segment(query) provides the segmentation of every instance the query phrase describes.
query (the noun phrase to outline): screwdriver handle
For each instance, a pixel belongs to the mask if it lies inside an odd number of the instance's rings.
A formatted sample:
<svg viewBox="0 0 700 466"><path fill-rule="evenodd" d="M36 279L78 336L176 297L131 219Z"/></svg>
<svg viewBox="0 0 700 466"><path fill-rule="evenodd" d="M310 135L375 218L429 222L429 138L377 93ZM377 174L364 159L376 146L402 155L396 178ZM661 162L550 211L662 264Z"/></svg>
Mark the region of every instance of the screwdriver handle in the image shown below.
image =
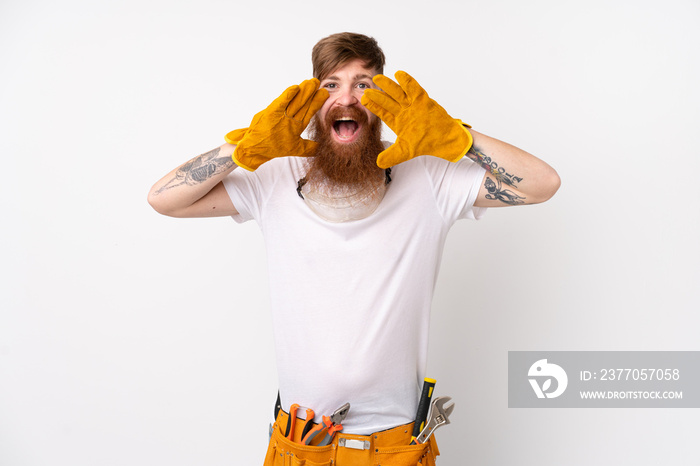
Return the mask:
<svg viewBox="0 0 700 466"><path fill-rule="evenodd" d="M435 379L425 378L424 381L421 395L416 415L414 427L412 435L411 444L416 444L415 440L423 429L425 425L436 381Z"/></svg>

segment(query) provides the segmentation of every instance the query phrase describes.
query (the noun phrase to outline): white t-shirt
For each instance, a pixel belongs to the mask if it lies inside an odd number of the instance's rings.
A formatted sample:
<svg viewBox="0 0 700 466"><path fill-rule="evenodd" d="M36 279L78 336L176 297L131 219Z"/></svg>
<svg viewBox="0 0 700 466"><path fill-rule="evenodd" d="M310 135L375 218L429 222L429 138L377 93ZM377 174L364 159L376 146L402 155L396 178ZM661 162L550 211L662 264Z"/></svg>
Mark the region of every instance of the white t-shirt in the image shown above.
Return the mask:
<svg viewBox="0 0 700 466"><path fill-rule="evenodd" d="M377 209L368 218L344 223L327 222L314 214L296 192L298 180L306 173L306 161L300 158L284 157L267 162L254 172L236 169L225 179L224 184L239 214L233 217L238 223L256 219L264 236L268 259L273 327L282 407L287 410L293 402L314 409L317 422L348 401L352 406L343 424L344 432L364 435L411 422L415 415L426 368L430 308L446 236L451 225L459 218L478 219L486 209L473 208L485 171L467 158L453 164L431 156L421 156L393 167L387 193Z"/></svg>

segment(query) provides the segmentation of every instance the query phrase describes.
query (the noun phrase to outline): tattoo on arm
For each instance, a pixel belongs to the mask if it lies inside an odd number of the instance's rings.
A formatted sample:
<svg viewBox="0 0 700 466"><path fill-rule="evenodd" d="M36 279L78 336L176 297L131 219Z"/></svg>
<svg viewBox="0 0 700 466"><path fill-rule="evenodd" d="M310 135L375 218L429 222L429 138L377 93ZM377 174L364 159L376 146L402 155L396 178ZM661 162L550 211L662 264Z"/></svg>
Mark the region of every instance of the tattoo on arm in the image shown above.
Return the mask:
<svg viewBox="0 0 700 466"><path fill-rule="evenodd" d="M497 200L509 205L519 205L524 203L525 198L508 189L503 189L501 180L497 177L495 183L491 178L487 177L486 178L484 186L488 192L485 196L486 199Z"/></svg>
<svg viewBox="0 0 700 466"><path fill-rule="evenodd" d="M523 182L523 178L514 175L506 172L505 168L501 167L490 157L486 155L478 148L472 145L469 152L465 155L488 171L499 183L499 189L501 182L513 187L517 187L517 183Z"/></svg>
<svg viewBox="0 0 700 466"><path fill-rule="evenodd" d="M177 170L174 178L169 181L156 191L155 194L159 194L166 190L185 184L186 185L193 186L204 182L213 176L218 174L230 168L234 163L231 156L218 157L221 148L216 148L191 160L183 165Z"/></svg>

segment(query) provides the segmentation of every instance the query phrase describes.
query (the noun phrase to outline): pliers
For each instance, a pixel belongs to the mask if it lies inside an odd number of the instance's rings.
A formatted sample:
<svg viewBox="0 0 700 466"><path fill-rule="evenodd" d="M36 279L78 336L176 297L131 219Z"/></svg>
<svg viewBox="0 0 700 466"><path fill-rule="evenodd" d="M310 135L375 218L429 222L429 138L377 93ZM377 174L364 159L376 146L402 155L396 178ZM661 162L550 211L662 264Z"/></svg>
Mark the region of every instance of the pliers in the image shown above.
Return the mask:
<svg viewBox="0 0 700 466"><path fill-rule="evenodd" d="M308 446L318 433L325 429L326 429L326 435L316 446L325 446L330 443L335 433L343 429L342 423L347 415L350 408L350 403L346 403L336 410L330 417L322 416L323 422L315 427L302 439L302 443Z"/></svg>
<svg viewBox="0 0 700 466"><path fill-rule="evenodd" d="M285 437L293 442L294 432L297 416L297 412L301 405L296 404L292 404L290 408L289 419L285 433ZM306 416L304 429L302 432L302 438L311 426L313 422L315 415L314 411L310 408L306 408Z"/></svg>

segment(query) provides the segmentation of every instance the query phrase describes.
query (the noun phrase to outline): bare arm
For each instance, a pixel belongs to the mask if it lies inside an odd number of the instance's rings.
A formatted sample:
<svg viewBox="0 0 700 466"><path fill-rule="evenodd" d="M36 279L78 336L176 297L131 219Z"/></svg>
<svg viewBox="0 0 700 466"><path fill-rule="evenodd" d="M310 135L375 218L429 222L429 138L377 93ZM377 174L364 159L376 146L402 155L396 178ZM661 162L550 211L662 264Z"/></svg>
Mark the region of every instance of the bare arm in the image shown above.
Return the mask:
<svg viewBox="0 0 700 466"><path fill-rule="evenodd" d="M173 170L152 186L148 196L148 202L159 213L174 217L204 217L227 216L233 215L237 212L224 188L222 180L237 167L231 158L235 145L225 144L221 146L194 158Z"/></svg>
<svg viewBox="0 0 700 466"><path fill-rule="evenodd" d="M545 162L530 154L514 146L479 133L470 129L473 139L473 144L466 156L473 160L487 170L475 206L480 207L495 207L534 204L543 202L551 198L556 192L560 185L560 179L556 171Z"/></svg>

